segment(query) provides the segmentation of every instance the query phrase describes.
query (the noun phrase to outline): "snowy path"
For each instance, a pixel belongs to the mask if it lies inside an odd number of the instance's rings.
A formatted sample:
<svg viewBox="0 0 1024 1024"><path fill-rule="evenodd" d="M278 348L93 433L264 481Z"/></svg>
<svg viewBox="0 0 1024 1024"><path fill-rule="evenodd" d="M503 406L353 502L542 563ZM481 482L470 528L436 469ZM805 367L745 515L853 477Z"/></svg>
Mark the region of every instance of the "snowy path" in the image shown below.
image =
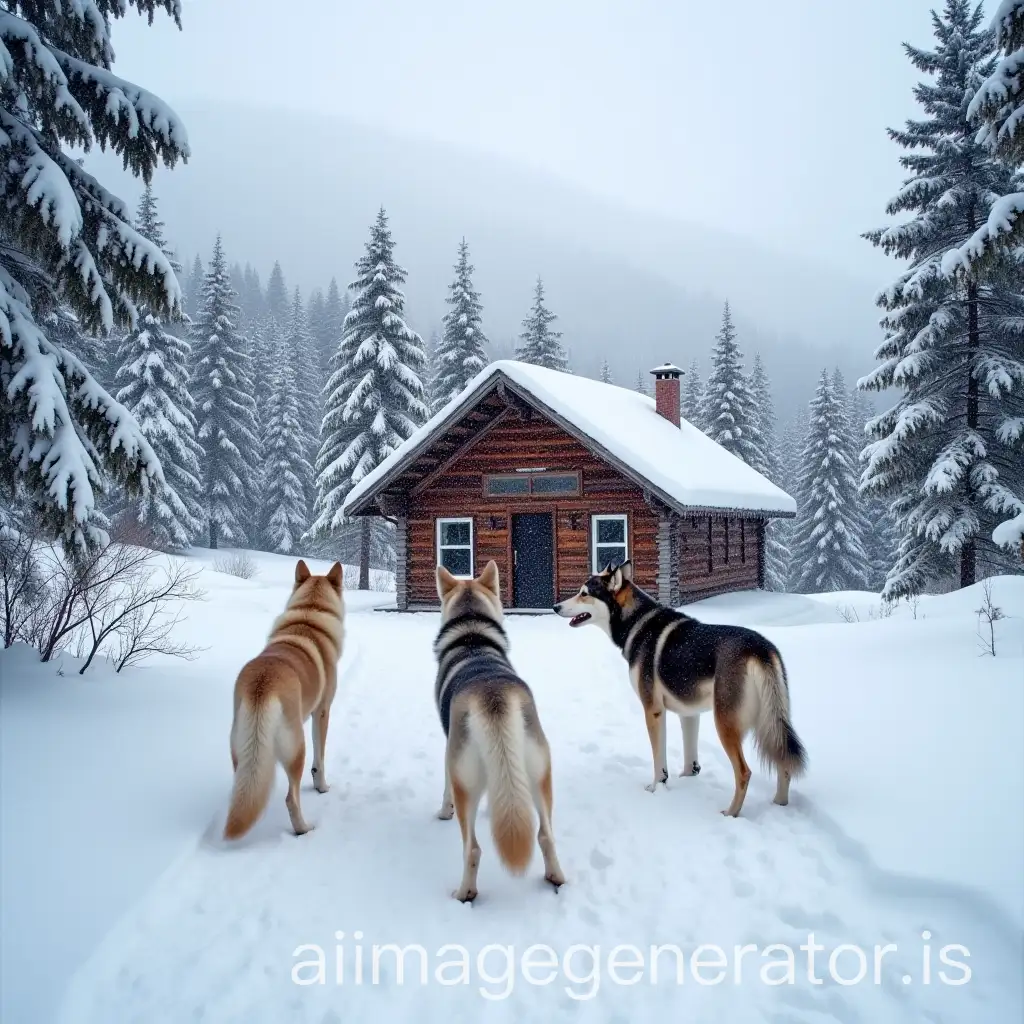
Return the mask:
<svg viewBox="0 0 1024 1024"><path fill-rule="evenodd" d="M958 892L937 883L909 883L877 869L798 785L788 809L771 805L772 783L757 768L741 819L720 816L731 789L731 772L707 716L702 720L700 777L670 780L670 789L648 795L649 751L641 714L618 655L596 630L569 633L563 622L548 618L510 618L514 663L533 686L554 756L556 841L569 882L557 895L542 883L539 855L527 880L503 875L482 821L481 896L472 908L450 899L461 869L458 826L434 819L442 788L442 737L432 703L434 615L351 614L348 666L332 719L328 748L330 793L320 797L307 786L302 800L315 830L299 840L288 833L280 780L267 815L243 845L227 850L218 840L221 817L113 932L75 979L64 1005L64 1024L309 1021L321 1024L369 1021L586 1020L623 1022L650 1018L783 1024L1009 1021L1020 1018L1020 934ZM867 958L865 980L847 987L830 978L829 954L843 943L860 946ZM325 984L296 985L292 978L297 946L322 946L327 958ZM770 944L787 944L795 954L795 984L769 985L760 976ZM939 962L938 949L953 942L969 948L972 978L962 987L940 983L938 970L957 981L964 972ZM421 982L419 953L409 951L400 985L393 953L384 953L374 982L371 946L393 944L423 947L428 981ZM435 972L461 955L452 945L468 950L466 984L442 984ZM679 946L686 958L681 985L672 950L660 954L656 981L651 969L653 945ZM858 973L857 953L847 949L835 962L837 976L848 980ZM617 973L607 963L614 946L636 945L645 964L631 964L636 951L619 952ZM679 769L682 740L674 721L670 733L670 765ZM807 934L815 935L817 985L808 981ZM560 963L549 970L546 951L532 953L532 971L522 957L535 944L549 945ZM690 956L702 943L721 947L726 962L707 949L694 970ZM874 947L898 946L884 955L876 985ZM354 983L357 947L364 958L362 985ZM930 946L931 982L923 980L924 947ZM828 757L804 728L812 757ZM600 947L596 972L592 952L571 950L577 944ZM337 949L344 949L343 984L337 984ZM735 948L757 946L738 959ZM514 947L510 955L485 946Z"/></svg>

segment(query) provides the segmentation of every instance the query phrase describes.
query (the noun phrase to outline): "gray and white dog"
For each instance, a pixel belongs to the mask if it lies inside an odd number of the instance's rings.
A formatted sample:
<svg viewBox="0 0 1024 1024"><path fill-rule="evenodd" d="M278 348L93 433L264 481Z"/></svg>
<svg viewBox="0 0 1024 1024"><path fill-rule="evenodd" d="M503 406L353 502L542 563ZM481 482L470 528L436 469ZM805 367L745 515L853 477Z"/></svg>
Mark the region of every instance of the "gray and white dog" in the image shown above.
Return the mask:
<svg viewBox="0 0 1024 1024"><path fill-rule="evenodd" d="M533 856L533 808L540 818L537 840L544 858L545 877L557 890L565 881L556 853L552 829L552 785L550 752L529 686L515 673L508 656L509 645L504 626L497 564L491 560L476 580L459 580L441 566L437 570L437 588L441 603L441 626L433 648L439 664L434 694L446 740L445 791L438 817L449 820L455 813L462 831L464 861L463 880L453 896L465 903L476 898L480 849L474 828L478 809L484 791L488 796L493 837L502 863L512 875L524 874Z"/></svg>
<svg viewBox="0 0 1024 1024"><path fill-rule="evenodd" d="M735 771L734 797L723 815L738 816L745 799L751 773L743 754L743 738L752 731L763 762L778 773L775 804L788 804L790 780L804 772L807 758L804 748L790 722L788 681L780 653L773 644L757 632L743 627L707 624L660 604L632 582L632 565L628 562L587 578L577 594L553 607L575 627L595 623L608 634L628 662L630 679L644 709L654 764L654 781L645 788L652 792L667 779L665 711L672 711L681 718L684 746L683 777L700 771L697 753L699 714L712 709L718 735Z"/></svg>

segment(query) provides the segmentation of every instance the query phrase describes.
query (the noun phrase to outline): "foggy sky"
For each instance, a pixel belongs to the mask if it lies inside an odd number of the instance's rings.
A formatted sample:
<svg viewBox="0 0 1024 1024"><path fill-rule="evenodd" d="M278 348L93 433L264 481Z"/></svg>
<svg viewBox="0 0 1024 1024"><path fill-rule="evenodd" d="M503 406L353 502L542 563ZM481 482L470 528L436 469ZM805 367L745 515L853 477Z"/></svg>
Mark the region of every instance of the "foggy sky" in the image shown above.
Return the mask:
<svg viewBox="0 0 1024 1024"><path fill-rule="evenodd" d="M480 0L185 0L181 34L162 16L151 29L133 13L115 28L116 71L172 103L214 100L338 115L392 133L422 136L510 159L622 204L744 234L785 252L807 255L879 285L892 276L894 265L858 235L885 222L884 205L904 176L885 130L915 113L911 90L916 77L899 44L930 45L930 4L921 0L778 0L702 0L561 0L523 0L502 4ZM283 125L267 145L295 146ZM316 158L345 160L343 151Z"/></svg>

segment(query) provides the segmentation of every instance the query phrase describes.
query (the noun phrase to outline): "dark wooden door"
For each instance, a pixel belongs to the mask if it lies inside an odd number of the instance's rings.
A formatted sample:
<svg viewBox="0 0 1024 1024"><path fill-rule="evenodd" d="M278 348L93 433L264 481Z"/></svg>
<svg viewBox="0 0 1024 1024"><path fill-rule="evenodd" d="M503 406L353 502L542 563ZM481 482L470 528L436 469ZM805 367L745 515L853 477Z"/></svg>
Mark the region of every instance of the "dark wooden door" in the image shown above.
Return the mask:
<svg viewBox="0 0 1024 1024"><path fill-rule="evenodd" d="M513 601L515 608L550 609L554 603L554 571L553 518L551 513L531 513L512 515L513 575Z"/></svg>

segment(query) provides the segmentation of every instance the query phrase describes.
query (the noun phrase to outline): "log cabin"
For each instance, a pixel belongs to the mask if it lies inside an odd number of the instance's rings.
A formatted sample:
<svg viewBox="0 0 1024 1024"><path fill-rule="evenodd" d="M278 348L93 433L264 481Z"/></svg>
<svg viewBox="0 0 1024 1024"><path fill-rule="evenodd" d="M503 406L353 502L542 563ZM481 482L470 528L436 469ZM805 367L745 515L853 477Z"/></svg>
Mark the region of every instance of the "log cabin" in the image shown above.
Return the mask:
<svg viewBox="0 0 1024 1024"><path fill-rule="evenodd" d="M500 566L504 606L510 610L545 611L578 590L589 574L631 558L636 584L672 607L732 591L761 588L764 578L764 527L769 518L794 516L797 505L788 494L680 417L680 369L670 363L654 368L655 397L593 380L514 361L497 361L489 365L456 397L351 490L344 507L346 516L383 516L395 524L397 609L413 611L438 608L434 571L440 563L461 579L475 576L491 558Z"/></svg>

